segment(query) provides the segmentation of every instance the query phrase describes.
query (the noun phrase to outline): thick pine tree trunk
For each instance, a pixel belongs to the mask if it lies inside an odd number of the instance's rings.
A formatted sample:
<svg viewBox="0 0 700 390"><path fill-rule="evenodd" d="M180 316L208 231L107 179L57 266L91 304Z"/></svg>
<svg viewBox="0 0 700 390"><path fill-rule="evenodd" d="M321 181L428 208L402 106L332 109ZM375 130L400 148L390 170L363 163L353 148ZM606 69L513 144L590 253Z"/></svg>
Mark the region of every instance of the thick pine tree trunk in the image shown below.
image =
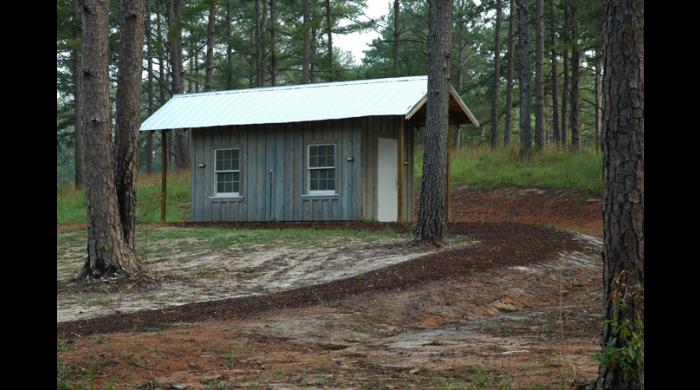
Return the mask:
<svg viewBox="0 0 700 390"><path fill-rule="evenodd" d="M75 188L81 188L84 184L84 132L82 126L82 109L81 105L82 89L82 84L80 74L81 61L80 56L80 48L76 47L72 52L74 92L74 184ZM72 0L73 12L73 16L75 25L74 35L78 41L81 37L81 15L80 11L79 0Z"/></svg>
<svg viewBox="0 0 700 390"><path fill-rule="evenodd" d="M644 284L644 7L643 2L632 0L608 0L604 7L604 73L603 90L605 95L603 151L605 192L604 198L604 311L606 320L620 322L626 320L644 322L644 298L641 289ZM601 364L596 389L630 389L643 388L643 361L632 378L625 378L621 364ZM603 331L603 347L622 348L629 346L629 338L617 333L612 322L606 322Z"/></svg>
<svg viewBox="0 0 700 390"><path fill-rule="evenodd" d="M394 39L393 46L392 59L393 75L398 77L399 71L399 61L400 39L400 0L394 0L393 6L394 14Z"/></svg>
<svg viewBox="0 0 700 390"><path fill-rule="evenodd" d="M329 80L334 82L335 78L335 73L333 65L333 56L332 33L332 28L331 5L330 0L325 0L326 23L327 45L328 64Z"/></svg>
<svg viewBox="0 0 700 390"><path fill-rule="evenodd" d="M452 4L452 0L429 0L429 25L428 48L429 52L428 67L428 100L427 104L425 149L419 213L415 235L415 242L431 241L435 242L443 240L446 234L448 178L447 176L449 95L450 75Z"/></svg>
<svg viewBox="0 0 700 390"><path fill-rule="evenodd" d="M535 103L535 128L534 141L536 150L541 151L544 146L544 68L544 7L543 0L536 0L536 45L535 56L536 60L535 73L536 94Z"/></svg>
<svg viewBox="0 0 700 390"><path fill-rule="evenodd" d="M119 51L116 106L115 158L114 162L115 182L124 238L127 244L133 249L135 245L134 239L136 222L136 177L138 170L138 159L140 139L139 129L141 121L141 87L142 65L144 33L144 0L122 0L121 5Z"/></svg>
<svg viewBox="0 0 700 390"><path fill-rule="evenodd" d="M311 57L310 15L310 0L303 0L303 51L302 74L302 82L305 84L311 83L310 69Z"/></svg>
<svg viewBox="0 0 700 390"><path fill-rule="evenodd" d="M81 52L82 56L80 76L83 88L82 106L84 110L82 117L82 126L85 130L86 152L85 176L86 182L86 195L88 214L88 257L80 274L80 278L99 277L121 273L139 279L144 275L135 254L124 238L120 217L114 178L110 115L108 66L109 58L108 31L108 16L109 2L97 0L80 0L82 27Z"/></svg>
<svg viewBox="0 0 700 390"><path fill-rule="evenodd" d="M558 72L556 46L555 14L554 9L554 0L549 0L550 10L550 34L551 56L551 75L552 97L552 137L553 135L552 143L555 145L559 145L560 141L558 94Z"/></svg>
<svg viewBox="0 0 700 390"><path fill-rule="evenodd" d="M182 75L182 55L181 28L177 26L177 21L180 17L182 8L182 0L169 0L168 8L169 35L171 39L170 46L171 80L171 95L182 94L184 90ZM173 137L175 140L174 146L176 167L179 169L186 169L190 167L189 154L188 135L186 130L174 130ZM176 31L172 32L174 28Z"/></svg>
<svg viewBox="0 0 700 390"><path fill-rule="evenodd" d="M216 2L212 0L209 7L207 41L207 49L205 65L205 76L204 91L207 92L212 90L213 58L213 51L215 31L216 21Z"/></svg>
<svg viewBox="0 0 700 390"><path fill-rule="evenodd" d="M154 110L154 93L153 60L153 46L151 29L150 8L149 0L145 0L145 13L144 17L145 23L145 32L147 51L146 55L147 59L147 115L149 116L153 114ZM153 170L153 132L148 131L146 135L145 155L146 159L146 171L150 174Z"/></svg>
<svg viewBox="0 0 700 390"><path fill-rule="evenodd" d="M498 96L500 92L500 51L501 41L500 36L501 32L502 6L501 0L496 0L496 13L495 36L494 59L494 77L492 97L491 108L491 127L490 144L491 148L496 148L498 145L498 120L499 116L498 109Z"/></svg>
<svg viewBox="0 0 700 390"><path fill-rule="evenodd" d="M529 17L529 8L526 2L519 7L520 35L520 50L521 54L520 67L520 146L521 157L529 158L531 154L532 137L531 132L530 97L531 69L530 65L531 51Z"/></svg>
<svg viewBox="0 0 700 390"><path fill-rule="evenodd" d="M515 23L517 4L517 0L510 0L509 23L508 48L507 61L508 61L507 80L506 95L504 137L503 142L504 146L509 146L512 129L512 119L513 93L514 53Z"/></svg>

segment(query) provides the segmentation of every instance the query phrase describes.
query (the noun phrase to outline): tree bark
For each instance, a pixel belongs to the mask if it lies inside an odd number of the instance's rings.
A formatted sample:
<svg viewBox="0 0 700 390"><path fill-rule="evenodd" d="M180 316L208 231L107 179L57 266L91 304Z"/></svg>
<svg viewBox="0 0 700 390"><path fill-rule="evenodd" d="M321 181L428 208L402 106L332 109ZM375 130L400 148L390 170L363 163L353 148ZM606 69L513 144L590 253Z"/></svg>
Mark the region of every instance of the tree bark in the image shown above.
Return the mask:
<svg viewBox="0 0 700 390"><path fill-rule="evenodd" d="M145 0L144 4L145 12L144 18L145 24L145 34L147 50L146 54L147 60L147 115L149 116L153 114L154 110L154 88L153 84L154 80L153 73L153 51L152 32L150 16L150 4L149 0ZM145 147L146 167L146 171L150 174L153 170L153 132L146 132L146 143Z"/></svg>
<svg viewBox="0 0 700 390"><path fill-rule="evenodd" d="M399 71L399 61L400 39L400 0L394 0L393 6L394 14L394 37L392 59L393 75L398 77Z"/></svg>
<svg viewBox="0 0 700 390"><path fill-rule="evenodd" d="M262 40L263 40L262 33L262 19L265 16L261 16L260 7L260 0L255 0L254 16L255 20L255 31L254 35L255 43L256 51L255 49L256 57L255 55L256 69L256 87L260 87L263 86L264 73L263 54L263 49L264 51Z"/></svg>
<svg viewBox="0 0 700 390"><path fill-rule="evenodd" d="M537 151L541 151L544 146L544 59L544 7L543 0L536 0L536 45L535 56L536 60L535 73L536 94L535 103L535 127L534 142Z"/></svg>
<svg viewBox="0 0 700 390"><path fill-rule="evenodd" d="M504 133L503 146L509 146L512 130L512 117L513 95L513 84L514 62L514 35L516 12L517 4L516 0L510 0L509 22L508 51L507 58L508 64L507 77L505 117Z"/></svg>
<svg viewBox="0 0 700 390"><path fill-rule="evenodd" d="M572 47L571 58L571 74L570 97L570 128L572 141L571 142L571 150L576 153L580 152L579 116L579 60L580 52L578 46L578 38L576 21L575 17L576 11L574 4L570 2L570 18L571 22L570 39Z"/></svg>
<svg viewBox="0 0 700 390"><path fill-rule="evenodd" d="M644 7L643 2L631 0L610 0L605 2L603 27L604 35L604 75L603 86L605 105L603 113L604 121L603 153L604 169L604 310L606 321L603 331L603 348L626 348L630 346L630 337L616 330L614 324L629 320L634 326L632 330L643 334L640 324L644 322L644 298L643 294L644 276ZM643 388L643 359L631 377L625 377L621 363L601 364L597 380L597 389L632 389Z"/></svg>
<svg viewBox="0 0 700 390"><path fill-rule="evenodd" d="M276 75L277 71L276 56L276 28L277 20L276 7L275 0L270 0L270 23L269 21L270 28L270 82L271 86L276 86Z"/></svg>
<svg viewBox="0 0 700 390"><path fill-rule="evenodd" d="M501 0L496 0L496 13L495 36L494 59L494 78L491 107L491 127L490 144L491 148L496 148L498 145L498 121L499 117L498 108L498 96L500 92L500 52L501 40L500 40L502 12L502 4Z"/></svg>
<svg viewBox="0 0 700 390"><path fill-rule="evenodd" d="M170 49L171 77L172 81L171 86L171 95L181 94L184 92L184 88L182 76L182 49L181 34L182 30L179 24L179 21L182 9L182 0L170 0L168 3L168 17L169 27ZM173 137L175 140L175 161L178 169L186 169L190 167L188 136L186 130L174 130Z"/></svg>
<svg viewBox="0 0 700 390"><path fill-rule="evenodd" d="M207 40L207 50L205 68L205 76L204 91L207 92L212 90L213 58L213 50L215 33L216 19L216 1L212 0L210 4L209 11L208 27Z"/></svg>
<svg viewBox="0 0 700 390"><path fill-rule="evenodd" d="M568 68L569 64L568 49L565 45L570 42L569 38L570 24L570 15L568 3L568 0L564 0L564 22L561 37L564 44L565 44L562 51L563 61L563 83L562 94L561 117L561 143L562 147L566 148L568 143L567 139L568 127L568 113L567 108L569 89L569 72Z"/></svg>
<svg viewBox="0 0 700 390"><path fill-rule="evenodd" d="M119 51L116 106L115 158L114 162L115 182L123 232L126 243L134 250L135 246L134 238L136 222L136 177L138 170L138 156L140 140L139 130L141 121L141 87L142 65L144 34L144 0L121 0Z"/></svg>
<svg viewBox="0 0 700 390"><path fill-rule="evenodd" d="M227 0L226 25L226 33L227 41L226 47L227 69L227 82L226 86L227 90L233 89L233 75L232 52L232 20L231 22L232 14L232 0Z"/></svg>
<svg viewBox="0 0 700 390"><path fill-rule="evenodd" d="M601 91L601 60L600 51L596 49L595 60L595 71L594 78L595 76L594 85L594 106L595 133L594 137L595 149L596 154L602 150L602 146L600 140L600 134L602 126L601 123L602 116L601 109L601 97L600 99Z"/></svg>
<svg viewBox="0 0 700 390"><path fill-rule="evenodd" d="M80 76L83 90L82 106L84 110L82 117L82 126L85 130L86 152L85 176L86 182L86 195L88 214L88 257L78 278L101 277L107 275L123 274L136 278L144 276L135 253L125 241L122 229L114 179L109 94L109 69L108 16L109 2L97 0L80 0L82 27L81 52L82 55Z"/></svg>
<svg viewBox="0 0 700 390"><path fill-rule="evenodd" d="M520 147L521 156L525 158L529 158L531 154L531 145L532 141L531 132L530 99L530 93L531 71L530 65L531 51L529 21L529 9L527 2L519 7L520 37L520 51L521 55L520 66Z"/></svg>
<svg viewBox="0 0 700 390"><path fill-rule="evenodd" d="M80 74L81 63L80 52L80 47L76 47L72 52L73 68L74 98L74 184L75 188L81 188L84 184L84 139L85 135L82 126L82 84ZM74 24L74 36L77 40L81 40L81 17L79 0L72 0Z"/></svg>
<svg viewBox="0 0 700 390"><path fill-rule="evenodd" d="M333 65L333 56L332 33L332 26L331 7L330 0L325 0L326 22L327 45L328 63L329 81L335 81L335 75Z"/></svg>
<svg viewBox="0 0 700 390"><path fill-rule="evenodd" d="M310 16L310 0L303 0L303 51L302 74L302 82L305 84L311 83L310 68L311 57Z"/></svg>
<svg viewBox="0 0 700 390"><path fill-rule="evenodd" d="M551 75L552 97L552 132L553 138L552 143L555 145L559 145L560 141L558 94L558 79L557 71L558 73L556 46L555 14L554 9L554 0L549 0L550 10L550 33L551 55Z"/></svg>
<svg viewBox="0 0 700 390"><path fill-rule="evenodd" d="M446 234L448 178L447 174L449 99L451 43L452 9L452 0L429 0L428 5L429 12L428 61L428 97L426 119L426 134L419 214L415 235L415 242L430 241L434 242L443 240Z"/></svg>

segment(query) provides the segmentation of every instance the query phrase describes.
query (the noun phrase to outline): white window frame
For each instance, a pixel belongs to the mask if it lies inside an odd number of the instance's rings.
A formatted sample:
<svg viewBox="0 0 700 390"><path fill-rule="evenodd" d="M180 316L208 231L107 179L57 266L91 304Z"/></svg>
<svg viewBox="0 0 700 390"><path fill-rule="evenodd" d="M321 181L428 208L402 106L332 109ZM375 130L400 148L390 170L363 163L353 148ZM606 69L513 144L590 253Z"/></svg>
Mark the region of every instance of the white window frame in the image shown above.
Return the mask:
<svg viewBox="0 0 700 390"><path fill-rule="evenodd" d="M215 197L240 197L241 178L241 148L237 147L231 148L220 148L214 149L214 183ZM238 159L238 165L239 169L235 170L217 170L217 152L226 150L237 150L239 158ZM218 173L235 173L239 173L239 192L234 192L224 193L218 192Z"/></svg>
<svg viewBox="0 0 700 390"><path fill-rule="evenodd" d="M334 161L338 162L337 161L337 144L333 143L321 143L317 144L307 144L307 151L306 155L307 159L307 186L309 195L335 195L337 194L336 190L311 190L310 179L311 174L311 170L324 169L335 169L334 178L335 183L334 188L337 188L337 170L336 165L331 166L317 167L310 167L310 148L313 146L334 146Z"/></svg>

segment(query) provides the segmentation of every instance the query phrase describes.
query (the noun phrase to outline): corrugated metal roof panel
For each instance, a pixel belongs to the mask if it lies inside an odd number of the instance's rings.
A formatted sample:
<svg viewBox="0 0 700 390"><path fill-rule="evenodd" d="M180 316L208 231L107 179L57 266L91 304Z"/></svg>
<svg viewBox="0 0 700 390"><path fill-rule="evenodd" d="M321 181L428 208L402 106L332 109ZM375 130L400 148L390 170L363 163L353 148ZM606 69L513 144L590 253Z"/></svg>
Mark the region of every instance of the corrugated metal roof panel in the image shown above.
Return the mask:
<svg viewBox="0 0 700 390"><path fill-rule="evenodd" d="M406 77L312 84L292 86L275 87L176 95L141 124L141 131L254 124L297 122L385 115L404 115L427 94L427 76Z"/></svg>

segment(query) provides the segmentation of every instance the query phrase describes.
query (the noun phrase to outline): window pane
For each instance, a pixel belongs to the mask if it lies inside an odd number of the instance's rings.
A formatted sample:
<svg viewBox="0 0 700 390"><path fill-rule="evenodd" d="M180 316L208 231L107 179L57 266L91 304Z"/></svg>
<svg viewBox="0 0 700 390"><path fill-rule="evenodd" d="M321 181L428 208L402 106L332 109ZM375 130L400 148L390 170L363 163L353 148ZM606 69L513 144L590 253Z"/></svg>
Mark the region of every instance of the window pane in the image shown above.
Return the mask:
<svg viewBox="0 0 700 390"><path fill-rule="evenodd" d="M221 193L225 192L224 189L224 184L222 183L217 183L217 193Z"/></svg>
<svg viewBox="0 0 700 390"><path fill-rule="evenodd" d="M239 193L240 191L240 173L236 172L237 173L233 173L233 188L232 192Z"/></svg>
<svg viewBox="0 0 700 390"><path fill-rule="evenodd" d="M318 166L318 157L312 156L311 158L310 156L309 167L313 168Z"/></svg>
<svg viewBox="0 0 700 390"><path fill-rule="evenodd" d="M318 156L318 146L313 146L313 145L309 147L309 153L310 157L314 157Z"/></svg>

